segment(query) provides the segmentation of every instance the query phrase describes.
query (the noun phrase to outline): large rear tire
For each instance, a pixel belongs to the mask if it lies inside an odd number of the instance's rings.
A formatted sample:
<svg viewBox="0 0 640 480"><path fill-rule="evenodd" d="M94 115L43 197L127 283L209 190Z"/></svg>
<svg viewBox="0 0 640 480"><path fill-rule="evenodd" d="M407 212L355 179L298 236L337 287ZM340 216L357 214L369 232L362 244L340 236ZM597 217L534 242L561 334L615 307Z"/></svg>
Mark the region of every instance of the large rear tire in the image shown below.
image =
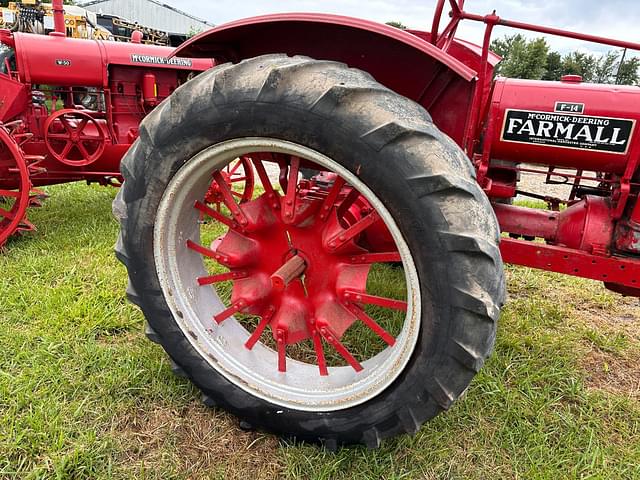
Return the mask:
<svg viewBox="0 0 640 480"><path fill-rule="evenodd" d="M249 424L290 438L323 443L329 447L358 443L376 448L382 439L406 432L415 433L422 423L451 406L467 387L493 348L498 316L504 297L503 268L498 248L499 228L488 200L474 180L474 169L459 147L435 127L424 108L378 84L369 74L338 63L276 54L216 67L184 85L142 122L139 138L122 161L123 186L113 205L122 228L115 251L129 271L128 298L144 310L149 338L162 345L174 363L175 372L185 375L203 391L205 402L229 410ZM283 196L263 183L265 196L241 205L245 212L233 213L225 233L208 249L196 246L202 234L193 204L204 195L214 173L236 158L249 155L257 167L270 160L280 167ZM372 353L355 352L351 359L338 345L355 323L345 311L362 313L369 301L404 311L392 339L382 346ZM405 299L371 300L369 265L350 278L358 298L348 298L349 292L327 272L340 276L350 267L371 254L384 252L391 245L396 253L375 257L380 261L395 261L400 273L387 273L404 286ZM315 351L316 360L292 359L290 352L298 347L292 333L274 329L301 327L305 338L340 353L345 362L330 364ZM241 314L264 317L270 308L274 341L261 337L252 351L241 346L252 334ZM231 271L206 277L213 283L233 278L231 300L214 288L199 289L195 280L211 273L203 257L213 257ZM288 264L277 272L281 289L262 283L264 288L244 288L242 282L267 280L281 261ZM359 210L323 201L334 191L345 202L359 198ZM341 243L337 234L324 243L310 234L314 228L318 239L336 230L352 238ZM275 238L284 231L292 253L282 252ZM323 206L343 216L330 227ZM252 255L239 255L237 245L255 245ZM342 313L325 315L323 308L331 303ZM306 319L302 327L291 317L293 309ZM377 214L372 234L366 217ZM310 214L287 208L289 200ZM383 247L373 245L384 235L388 240ZM323 318L328 329L319 337ZM270 212L255 220L257 210ZM303 275L296 261L303 257ZM258 248L269 244L268 253ZM345 187L335 187L339 178Z"/></svg>

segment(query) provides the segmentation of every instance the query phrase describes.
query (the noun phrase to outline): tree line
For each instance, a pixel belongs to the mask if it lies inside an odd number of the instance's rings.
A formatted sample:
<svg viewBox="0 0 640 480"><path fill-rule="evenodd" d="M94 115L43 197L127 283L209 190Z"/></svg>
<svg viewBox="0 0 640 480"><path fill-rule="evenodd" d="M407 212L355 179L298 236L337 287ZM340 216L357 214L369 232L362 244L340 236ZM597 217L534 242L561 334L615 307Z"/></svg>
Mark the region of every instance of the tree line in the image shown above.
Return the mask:
<svg viewBox="0 0 640 480"><path fill-rule="evenodd" d="M542 80L559 80L564 75L581 75L584 82L628 85L637 85L640 81L640 58L632 56L624 50L612 50L600 56L574 51L563 55L556 51L552 51L545 38L540 38L528 40L521 33L492 40L491 50L504 58L497 67L495 74L507 77Z"/></svg>
<svg viewBox="0 0 640 480"><path fill-rule="evenodd" d="M492 40L490 47L492 51L501 56L502 60L498 65L494 73L506 77L527 79L559 81L563 75L581 75L584 82L627 85L638 85L640 81L640 57L631 56L630 52L623 50L611 50L601 56L575 51L563 55L556 51L552 51L546 40L542 37L535 39L529 40L521 33ZM406 26L398 21L388 21L387 25L405 30Z"/></svg>

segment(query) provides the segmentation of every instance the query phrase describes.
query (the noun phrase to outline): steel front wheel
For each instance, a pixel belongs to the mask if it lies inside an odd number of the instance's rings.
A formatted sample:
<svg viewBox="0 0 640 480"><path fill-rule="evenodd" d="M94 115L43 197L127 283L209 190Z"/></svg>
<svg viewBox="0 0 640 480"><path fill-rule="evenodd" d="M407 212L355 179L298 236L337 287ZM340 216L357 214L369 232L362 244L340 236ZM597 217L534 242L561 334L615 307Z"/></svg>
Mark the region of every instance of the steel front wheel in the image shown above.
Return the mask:
<svg viewBox="0 0 640 480"><path fill-rule="evenodd" d="M472 168L463 153L434 127L425 110L381 86L365 73L331 62L320 62L301 57L267 56L210 70L182 87L142 123L141 136L122 162L125 183L113 206L122 228L116 251L130 272L129 298L142 307L149 323L148 336L162 345L174 362L174 369L190 378L203 392L207 403L229 409L251 425L287 436L328 444L363 443L376 447L381 439L403 432L415 432L422 423L450 405L464 391L493 346L497 318L504 291L496 222L489 204L473 180ZM223 174L237 160L260 181L249 194L239 195ZM214 187L220 206L214 209L206 197ZM203 111L202 99L212 99Z"/></svg>
<svg viewBox="0 0 640 480"><path fill-rule="evenodd" d="M4 246L9 237L17 233L33 230L33 226L26 218L27 210L32 201L30 193L32 187L28 162L19 144L10 130L0 123L0 247Z"/></svg>

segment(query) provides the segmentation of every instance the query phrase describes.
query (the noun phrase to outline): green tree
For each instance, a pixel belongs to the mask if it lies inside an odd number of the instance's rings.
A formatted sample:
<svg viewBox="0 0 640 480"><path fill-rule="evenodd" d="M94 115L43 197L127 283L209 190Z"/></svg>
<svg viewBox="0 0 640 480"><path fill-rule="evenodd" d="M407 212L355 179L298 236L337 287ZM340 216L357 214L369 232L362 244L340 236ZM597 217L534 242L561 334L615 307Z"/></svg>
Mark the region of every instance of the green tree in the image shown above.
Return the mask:
<svg viewBox="0 0 640 480"><path fill-rule="evenodd" d="M408 27L401 22L399 21L390 21L385 24L402 30L406 30Z"/></svg>
<svg viewBox="0 0 640 480"><path fill-rule="evenodd" d="M203 31L203 29L199 27L190 26L190 27L186 35L187 38L190 38L197 35Z"/></svg>
<svg viewBox="0 0 640 480"><path fill-rule="evenodd" d="M560 80L563 73L562 68L562 57L560 53L553 51L555 52L551 52L547 55L546 62L545 72L542 77L542 80Z"/></svg>
<svg viewBox="0 0 640 480"><path fill-rule="evenodd" d="M599 83L615 83L617 71L618 71L620 53L613 50L607 53L597 60L594 73L594 82Z"/></svg>
<svg viewBox="0 0 640 480"><path fill-rule="evenodd" d="M562 62L562 71L563 75L581 75L584 82L593 82L596 76L596 71L597 59L592 55L588 55L582 52L574 51L564 56Z"/></svg>
<svg viewBox="0 0 640 480"><path fill-rule="evenodd" d="M503 58L496 70L496 74L514 78L535 79L541 79L546 71L549 46L544 38L539 38L532 40L528 40L521 34L517 34L512 36L507 36L493 41L491 45L491 49Z"/></svg>
<svg viewBox="0 0 640 480"><path fill-rule="evenodd" d="M619 69L616 76L616 83L622 85L638 85L640 82L640 77L639 73L640 67L640 57L633 57L624 61L619 65Z"/></svg>
<svg viewBox="0 0 640 480"><path fill-rule="evenodd" d="M496 74L514 78L537 79L556 81L560 80L563 75L580 75L585 82L636 85L640 82L640 57L631 57L626 60L619 50L612 50L600 56L592 55L577 51L571 52L563 56L558 52L549 50L549 46L543 38L528 40L520 34L495 39L491 44L491 49L503 58L496 70Z"/></svg>

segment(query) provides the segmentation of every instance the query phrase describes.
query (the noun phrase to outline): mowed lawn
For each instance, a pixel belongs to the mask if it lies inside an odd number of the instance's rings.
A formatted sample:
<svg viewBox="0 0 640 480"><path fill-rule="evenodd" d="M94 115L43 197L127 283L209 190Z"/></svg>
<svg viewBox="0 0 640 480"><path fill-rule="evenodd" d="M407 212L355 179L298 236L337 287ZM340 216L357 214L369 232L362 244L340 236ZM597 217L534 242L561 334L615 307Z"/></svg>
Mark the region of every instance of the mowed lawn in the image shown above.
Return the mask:
<svg viewBox="0 0 640 480"><path fill-rule="evenodd" d="M378 451L350 447L331 454L315 446L286 444L265 433L240 431L237 419L223 412L202 407L198 393L187 381L174 377L161 348L147 341L142 332L143 316L125 300L126 274L111 252L118 227L109 210L116 190L77 184L49 188L50 199L29 214L39 231L11 242L0 258L0 478L48 478L73 479L132 478L182 479L217 478L252 480L279 478L340 479L377 479L424 478L431 479L640 478L640 304L608 292L599 283L509 266L509 300L503 313L495 352L466 394L450 411L424 426L416 436L386 441Z"/></svg>

